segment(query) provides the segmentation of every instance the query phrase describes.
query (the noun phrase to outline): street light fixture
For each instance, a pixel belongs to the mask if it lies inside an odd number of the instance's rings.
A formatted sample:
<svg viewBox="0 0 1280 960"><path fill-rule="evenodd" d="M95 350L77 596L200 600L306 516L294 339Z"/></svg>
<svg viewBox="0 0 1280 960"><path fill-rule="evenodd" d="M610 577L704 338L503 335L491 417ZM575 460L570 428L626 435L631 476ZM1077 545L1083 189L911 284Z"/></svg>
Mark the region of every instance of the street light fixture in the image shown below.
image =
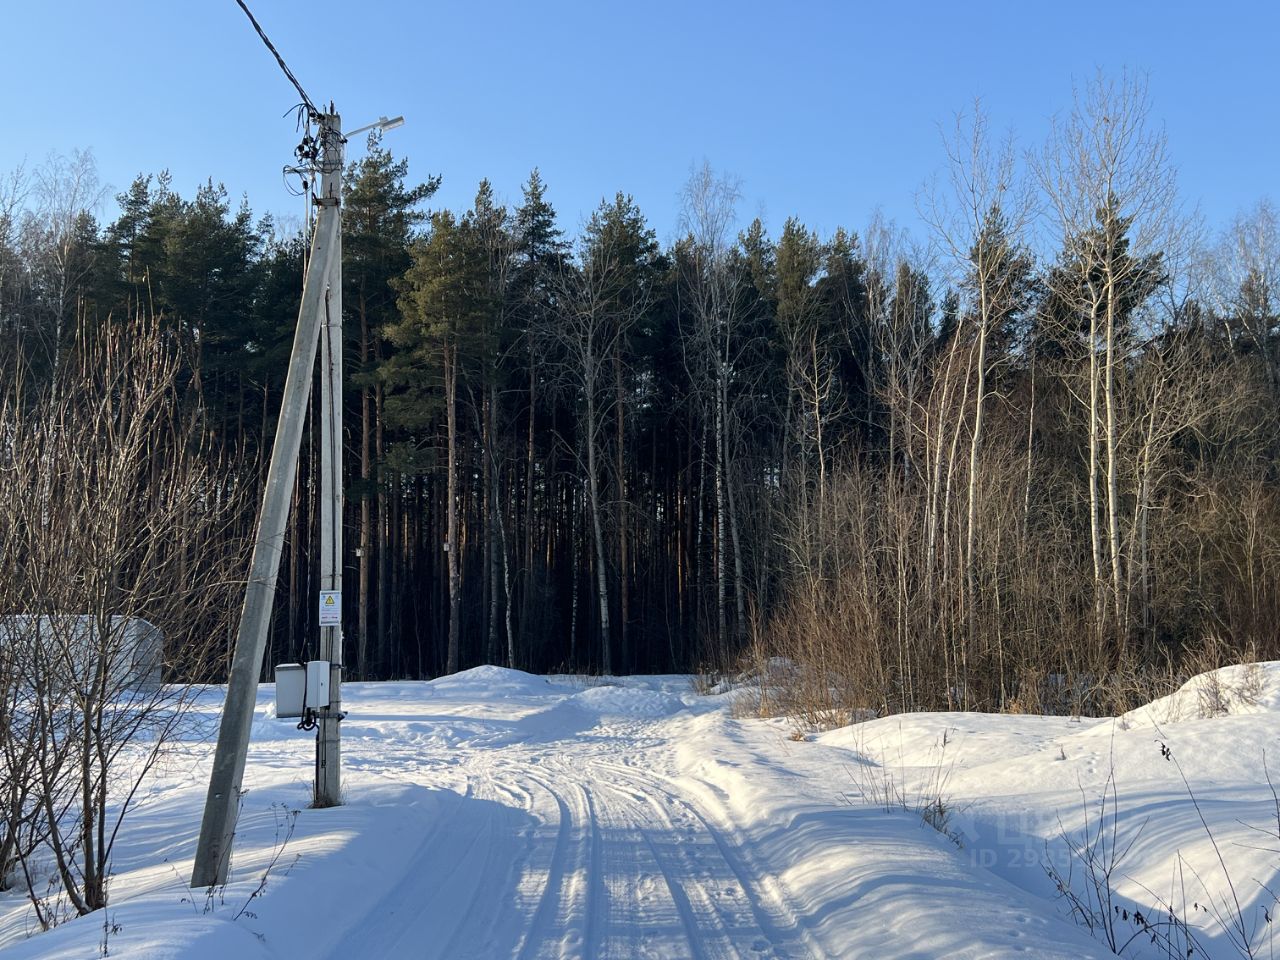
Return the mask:
<svg viewBox="0 0 1280 960"><path fill-rule="evenodd" d="M382 117L376 121L343 134L343 139L348 140L353 136L360 133L375 129L379 129L383 131L394 129L403 125L405 121L403 115L392 118Z"/></svg>

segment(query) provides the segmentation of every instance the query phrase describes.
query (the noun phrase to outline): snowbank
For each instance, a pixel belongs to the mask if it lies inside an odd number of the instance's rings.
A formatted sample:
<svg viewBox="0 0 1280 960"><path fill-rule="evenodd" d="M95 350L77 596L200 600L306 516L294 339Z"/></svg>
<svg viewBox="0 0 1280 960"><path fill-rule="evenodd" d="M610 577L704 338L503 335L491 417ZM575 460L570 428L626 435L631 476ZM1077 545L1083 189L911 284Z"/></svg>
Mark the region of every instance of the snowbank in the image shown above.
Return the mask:
<svg viewBox="0 0 1280 960"><path fill-rule="evenodd" d="M1120 718L1123 724L1151 727L1193 719L1272 713L1280 711L1280 673L1275 662L1229 666L1195 676L1189 680L1176 692L1126 714Z"/></svg>
<svg viewBox="0 0 1280 960"><path fill-rule="evenodd" d="M1114 897L1130 913L1163 898L1191 921L1199 956L1236 956L1219 919L1228 880L1216 856L1221 851L1239 898L1241 923L1260 950L1270 949L1266 888L1280 889L1276 807L1262 772L1262 755L1280 753L1280 664L1263 664L1196 678L1175 694L1116 720L941 713L886 717L796 741L787 721L734 718L728 696L697 697L687 677L550 679L490 666L427 683L347 684L344 690L345 807L307 810L313 739L270 715L271 687L260 691L231 881L223 891L187 890L221 689L207 688L197 707L207 739L192 740L161 768L118 844L108 911L31 938L30 911L14 893L0 894L0 944L6 959L98 956L105 931L112 956L156 958L464 957L996 957L1081 958L1105 956L1106 950L1073 922L1044 871L1046 859L1080 878L1068 848L1103 825L1125 851L1114 871ZM1144 939L1126 949L1126 957L1164 956ZM926 808L941 834L915 812Z"/></svg>
<svg viewBox="0 0 1280 960"><path fill-rule="evenodd" d="M680 700L659 691L632 688L614 684L589 687L574 696L571 702L578 708L604 716L657 718L678 712L685 706Z"/></svg>
<svg viewBox="0 0 1280 960"><path fill-rule="evenodd" d="M491 665L483 665L431 681L429 685L433 690L456 697L472 695L482 698L539 696L548 692L549 683L548 679L520 671Z"/></svg>

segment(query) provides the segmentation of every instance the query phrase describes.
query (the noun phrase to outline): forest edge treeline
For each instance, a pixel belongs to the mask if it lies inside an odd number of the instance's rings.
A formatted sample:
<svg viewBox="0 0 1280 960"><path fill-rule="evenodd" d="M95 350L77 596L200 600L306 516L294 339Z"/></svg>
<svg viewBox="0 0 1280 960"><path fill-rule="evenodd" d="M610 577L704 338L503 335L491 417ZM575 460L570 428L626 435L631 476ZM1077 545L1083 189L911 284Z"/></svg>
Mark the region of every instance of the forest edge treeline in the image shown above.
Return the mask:
<svg viewBox="0 0 1280 960"><path fill-rule="evenodd" d="M626 193L604 201L574 239L563 233L536 169L509 210L483 181L467 212L428 209L439 180L409 184L406 164L374 139L346 174L343 275L346 342L347 661L351 678L426 677L487 661L530 670L677 671L781 654L814 677L810 698L840 708L1110 709L1146 677L1226 655L1275 655L1279 617L1280 501L1277 497L1280 243L1274 209L1265 201L1210 239L1180 209L1172 167L1140 82L1099 78L1081 90L1044 147L1024 155L991 135L979 111L962 117L946 141L946 169L920 201L930 243L920 247L885 222L820 237L792 218L773 239L759 220L739 229L736 183L704 166L685 184L681 233L665 248ZM141 176L119 197L120 215L99 224L92 158L80 155L10 179L0 198L0 372L32 397L92 340L151 316L181 359L178 437L221 465L216 497L243 505L225 537L250 537L276 415L306 246L209 184L184 200L165 176ZM318 571L313 559L318 430L305 439L272 633L271 663L314 654Z"/></svg>

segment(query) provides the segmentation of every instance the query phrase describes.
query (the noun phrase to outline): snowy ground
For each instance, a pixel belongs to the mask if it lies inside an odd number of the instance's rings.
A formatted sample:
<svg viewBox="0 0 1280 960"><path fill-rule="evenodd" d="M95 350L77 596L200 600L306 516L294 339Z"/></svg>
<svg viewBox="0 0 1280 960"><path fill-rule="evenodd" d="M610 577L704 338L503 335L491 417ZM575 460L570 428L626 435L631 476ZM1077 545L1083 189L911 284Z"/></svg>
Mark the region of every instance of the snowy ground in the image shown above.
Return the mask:
<svg viewBox="0 0 1280 960"><path fill-rule="evenodd" d="M211 893L186 889L212 747L194 738L157 778L118 846L108 912L110 955L143 958L350 958L1101 957L1111 951L1072 920L1042 866L1047 856L1068 872L1066 841L1101 821L1115 850L1128 850L1113 871L1115 934L1125 941L1136 931L1129 913L1166 901L1194 922L1191 934L1210 956L1237 956L1230 938L1248 936L1260 956L1270 956L1266 908L1280 862L1276 805L1262 773L1264 752L1280 757L1280 663L1225 672L1213 689L1194 688L1117 721L938 713L891 717L796 740L789 722L733 719L729 695L696 696L686 677L626 678L613 683L537 677L486 666L431 683L350 684L344 687L345 807L309 811L312 737L271 716L271 688L262 689L231 883ZM98 955L105 932L98 914L24 940L32 920L21 899L0 895L0 956L81 959ZM1185 955L1141 934L1125 950L1125 956ZM199 705L206 735L216 716L220 692L211 690ZM895 802L928 807L950 840ZM1161 752L1169 746L1200 804L1198 814L1177 766ZM1223 881L1223 862L1235 881L1234 900ZM1071 883L1087 891L1077 862Z"/></svg>

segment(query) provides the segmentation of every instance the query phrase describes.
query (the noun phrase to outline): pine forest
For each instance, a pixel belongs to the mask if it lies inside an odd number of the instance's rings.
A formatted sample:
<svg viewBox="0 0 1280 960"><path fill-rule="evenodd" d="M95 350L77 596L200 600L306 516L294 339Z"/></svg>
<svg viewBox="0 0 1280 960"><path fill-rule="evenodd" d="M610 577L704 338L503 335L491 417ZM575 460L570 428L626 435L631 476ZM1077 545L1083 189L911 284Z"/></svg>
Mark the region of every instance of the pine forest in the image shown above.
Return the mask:
<svg viewBox="0 0 1280 960"><path fill-rule="evenodd" d="M346 669L349 679L429 678L486 662L535 672L672 673L785 663L806 673L788 688L806 710L962 709L1112 712L1169 678L1242 657L1280 657L1280 222L1264 200L1221 229L1204 229L1177 190L1174 165L1140 84L1098 80L1067 106L1045 144L1013 146L971 109L939 143L939 177L916 200L924 228L907 231L881 218L820 234L792 218L775 230L745 218L737 181L707 164L694 167L683 189L681 227L663 243L625 188L570 230L553 209L554 186L533 170L507 203L484 181L466 211L434 207L437 177L420 182L378 136L352 147L343 203ZM0 186L0 427L14 443L26 416L92 378L127 411L103 430L143 416L150 450L204 465L183 513L217 517L177 554L221 557L208 590L238 604L298 310L307 238L249 210L212 181L186 195L163 173L142 174L112 203L103 198L90 153L13 172ZM277 591L268 664L308 659L317 631L315 549L320 437L307 427ZM164 415L153 418L108 371L148 368L170 378ZM234 619L209 612L218 656L185 668L220 681L234 643ZM21 577L25 555L10 549L3 577Z"/></svg>

